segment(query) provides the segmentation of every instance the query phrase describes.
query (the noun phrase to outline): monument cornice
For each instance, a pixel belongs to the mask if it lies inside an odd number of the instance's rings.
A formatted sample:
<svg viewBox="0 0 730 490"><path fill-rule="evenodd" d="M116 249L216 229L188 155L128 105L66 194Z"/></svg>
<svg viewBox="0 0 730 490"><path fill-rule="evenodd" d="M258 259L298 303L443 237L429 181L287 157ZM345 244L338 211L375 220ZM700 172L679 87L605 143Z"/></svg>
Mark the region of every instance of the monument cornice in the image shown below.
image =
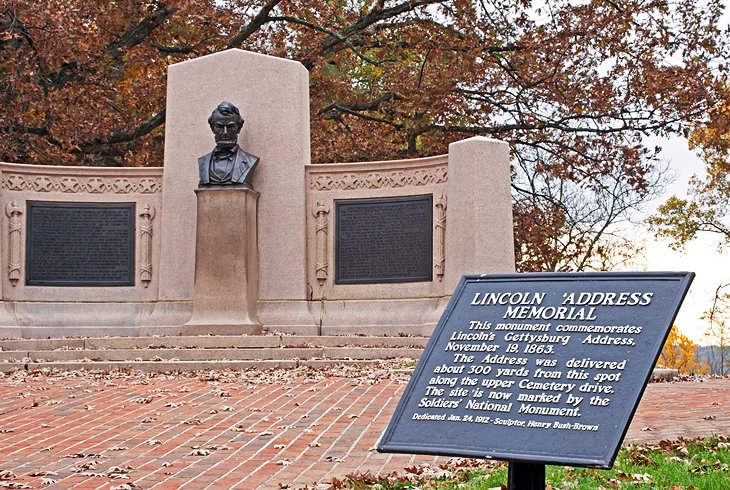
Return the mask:
<svg viewBox="0 0 730 490"><path fill-rule="evenodd" d="M364 162L308 165L307 170L309 190L316 191L397 188L414 187L445 183L448 179L447 163L448 159L447 155L436 156L415 159L380 162Z"/></svg>
<svg viewBox="0 0 730 490"><path fill-rule="evenodd" d="M0 172L2 176L0 184L3 190L12 191L27 191L43 193L59 192L73 194L87 193L92 194L156 194L161 193L162 185L162 167L116 167L112 168L94 167L46 166L5 163L0 163Z"/></svg>

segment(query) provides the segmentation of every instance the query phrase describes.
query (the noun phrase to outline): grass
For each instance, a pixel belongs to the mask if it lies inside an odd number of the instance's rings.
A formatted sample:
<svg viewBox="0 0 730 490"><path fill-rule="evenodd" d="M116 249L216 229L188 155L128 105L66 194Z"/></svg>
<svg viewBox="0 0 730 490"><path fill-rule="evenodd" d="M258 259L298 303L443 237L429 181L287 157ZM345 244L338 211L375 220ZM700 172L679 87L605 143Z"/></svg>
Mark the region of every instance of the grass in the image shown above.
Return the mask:
<svg viewBox="0 0 730 490"><path fill-rule="evenodd" d="M704 439L667 441L654 445L630 445L623 447L612 469L606 470L552 466L548 466L546 472L547 490L604 490L625 488L681 490L730 490L730 438L719 436ZM352 489L403 490L410 489L477 490L506 489L507 477L507 464L499 462L456 458L441 466L422 466L406 469L402 472L384 477L369 474L351 475L342 480L332 480L332 486L336 489Z"/></svg>

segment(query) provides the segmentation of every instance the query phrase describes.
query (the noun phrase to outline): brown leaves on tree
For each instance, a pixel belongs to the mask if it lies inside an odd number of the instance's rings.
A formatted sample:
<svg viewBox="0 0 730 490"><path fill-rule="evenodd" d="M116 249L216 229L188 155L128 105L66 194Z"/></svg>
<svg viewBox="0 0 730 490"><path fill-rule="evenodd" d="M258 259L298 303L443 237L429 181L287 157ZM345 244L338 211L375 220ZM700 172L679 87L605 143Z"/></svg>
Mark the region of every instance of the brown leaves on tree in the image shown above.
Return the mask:
<svg viewBox="0 0 730 490"><path fill-rule="evenodd" d="M165 110L165 76L168 65L233 47L301 61L310 71L313 162L385 160L445 153L450 142L474 135L508 140L514 155L518 266L520 270L579 270L612 268L625 244L610 238L611 227L649 197L655 176L656 153L642 145L646 134L683 134L712 107L711 125L694 137L702 146L722 149L722 136L712 128L725 128L720 75L726 61L718 26L721 4L698 5L692 0L673 2L587 3L556 0L529 10L521 0L492 3L467 0L394 0L378 2L284 2L280 0L234 0L227 2L202 2L193 0L110 3L16 0L0 8L0 161L55 165L162 166ZM585 203L606 201L606 209L590 210ZM575 192L583 202L569 201Z"/></svg>
<svg viewBox="0 0 730 490"><path fill-rule="evenodd" d="M549 8L527 11L519 0L490 4L460 0L419 0L370 3L332 2L313 4L272 0L217 2L177 1L115 4L87 2L83 7L56 0L36 2L18 0L0 9L0 68L3 73L3 110L0 126L8 138L0 150L2 160L26 163L129 165L161 165L166 67L173 63L233 47L300 60L311 72L314 161L368 160L445 152L447 143L474 134L509 140L518 153L548 155L544 170L567 177L612 171L615 158L626 158L637 187L642 185L641 132L675 131L707 110L715 77L708 67L719 55L716 47L718 6L700 7L687 0L672 8L663 3L634 3L617 8L611 3L578 5L565 1L551 2Z"/></svg>

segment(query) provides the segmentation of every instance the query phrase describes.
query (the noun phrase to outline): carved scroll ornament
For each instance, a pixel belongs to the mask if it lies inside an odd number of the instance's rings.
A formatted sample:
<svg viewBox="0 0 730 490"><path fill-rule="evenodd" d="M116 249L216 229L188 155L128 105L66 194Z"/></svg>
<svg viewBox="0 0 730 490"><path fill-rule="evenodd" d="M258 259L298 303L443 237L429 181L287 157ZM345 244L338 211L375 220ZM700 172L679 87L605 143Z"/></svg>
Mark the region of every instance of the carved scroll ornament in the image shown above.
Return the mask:
<svg viewBox="0 0 730 490"><path fill-rule="evenodd" d="M446 216L447 200L446 196L442 194L437 201L435 205L436 210L434 218L435 234L435 245L434 268L439 281L443 280L445 268L445 238Z"/></svg>
<svg viewBox="0 0 730 490"><path fill-rule="evenodd" d="M9 218L8 230L9 240L8 271L8 277L13 287L15 287L21 276L21 269L22 265L21 258L21 238L23 223L21 216L24 212L14 200L6 205L6 213Z"/></svg>
<svg viewBox="0 0 730 490"><path fill-rule="evenodd" d="M328 215L330 211L323 203L318 201L314 207L313 212L315 219L316 233L315 231L316 243L316 263L315 276L320 285L324 284L328 277L328 251L327 247L329 222Z"/></svg>
<svg viewBox="0 0 730 490"><path fill-rule="evenodd" d="M146 203L139 214L141 218L140 225L140 279L145 288L148 286L152 278L152 239L153 227L152 222L155 216L155 208Z"/></svg>

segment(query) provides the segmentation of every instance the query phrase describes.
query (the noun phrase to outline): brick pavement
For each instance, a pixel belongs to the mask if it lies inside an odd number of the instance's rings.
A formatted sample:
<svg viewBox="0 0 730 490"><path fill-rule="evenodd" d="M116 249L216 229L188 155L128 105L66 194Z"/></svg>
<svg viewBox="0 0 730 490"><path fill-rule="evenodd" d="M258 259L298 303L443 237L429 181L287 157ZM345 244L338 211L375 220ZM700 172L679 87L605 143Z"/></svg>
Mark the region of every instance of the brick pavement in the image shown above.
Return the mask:
<svg viewBox="0 0 730 490"><path fill-rule="evenodd" d="M416 464L438 462L438 457L380 454L372 449L384 429L406 384L407 377L382 369L343 368L327 371L285 370L263 373L212 372L200 375L147 375L139 373L97 375L76 372L51 375L18 373L0 379L0 476L4 470L15 473L14 484L53 489L92 489L133 488L154 489L301 488L356 472L386 473ZM730 379L717 379L700 382L650 384L629 431L626 442L655 442L668 438L730 435Z"/></svg>

